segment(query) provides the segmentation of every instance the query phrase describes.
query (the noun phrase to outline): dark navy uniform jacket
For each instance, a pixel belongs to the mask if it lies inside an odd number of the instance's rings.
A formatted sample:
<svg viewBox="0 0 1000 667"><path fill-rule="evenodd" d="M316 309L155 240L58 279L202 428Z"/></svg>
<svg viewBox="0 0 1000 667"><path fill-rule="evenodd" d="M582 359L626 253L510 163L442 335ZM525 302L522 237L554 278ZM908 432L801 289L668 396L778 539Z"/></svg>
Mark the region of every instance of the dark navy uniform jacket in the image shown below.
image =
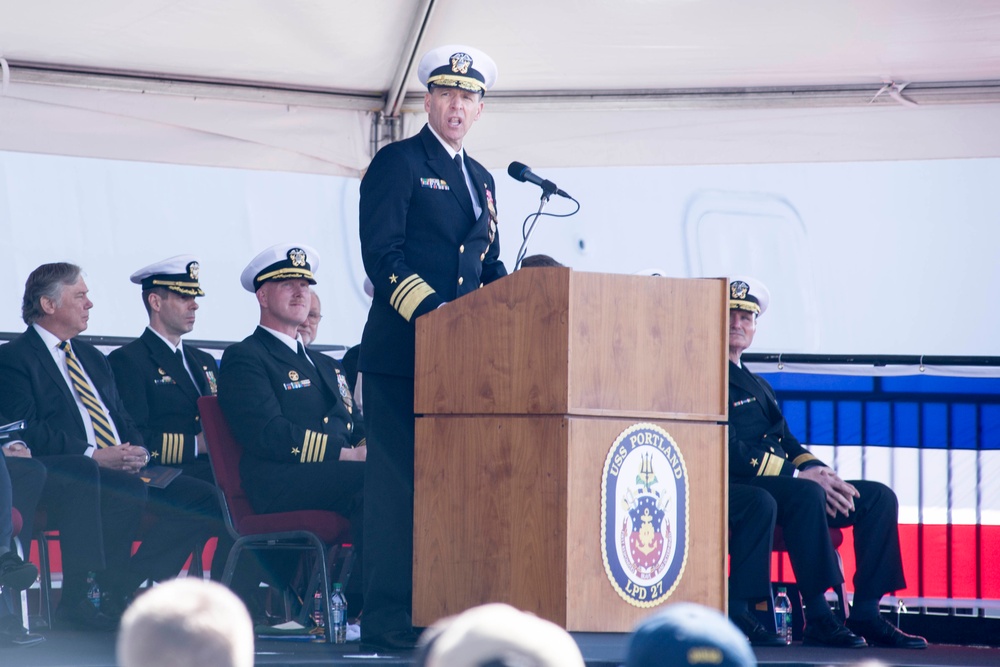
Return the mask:
<svg viewBox="0 0 1000 667"><path fill-rule="evenodd" d="M220 405L234 435L245 450L240 470L244 481L267 476L275 464L298 465L338 461L341 448L363 444L365 434L361 420L355 421L353 403L340 363L328 356L314 351L309 355L315 366L301 359L284 343L259 326L252 335L226 349L221 364L218 384Z"/></svg>
<svg viewBox="0 0 1000 667"><path fill-rule="evenodd" d="M755 476L793 475L796 468L803 470L823 463L805 449L790 431L778 405L775 393L769 383L749 371L730 362L729 370L729 476L732 481Z"/></svg>
<svg viewBox="0 0 1000 667"><path fill-rule="evenodd" d="M415 318L507 274L499 256L499 237L497 227L495 187L493 178L483 166L466 155L465 164L483 211L477 220L464 176L426 124L418 135L382 148L373 160L361 184L360 233L363 263L374 288L374 297L362 340L359 370L412 378L415 348Z"/></svg>
<svg viewBox="0 0 1000 667"><path fill-rule="evenodd" d="M35 456L84 454L89 446L86 429L74 396L43 341L34 328L29 326L25 332L0 348L0 409L8 419L26 419L27 424L23 434ZM113 420L121 442L141 446L145 442L122 402L106 357L96 347L74 338L70 342L75 355L89 376Z"/></svg>
<svg viewBox="0 0 1000 667"><path fill-rule="evenodd" d="M117 385L126 409L140 430L153 462L166 465L176 465L195 461L195 437L202 429L197 403L199 396L215 394L218 365L211 355L185 343L183 349L194 377L200 386L196 387L182 363L162 339L147 328L139 338L109 354L108 359L114 372Z"/></svg>

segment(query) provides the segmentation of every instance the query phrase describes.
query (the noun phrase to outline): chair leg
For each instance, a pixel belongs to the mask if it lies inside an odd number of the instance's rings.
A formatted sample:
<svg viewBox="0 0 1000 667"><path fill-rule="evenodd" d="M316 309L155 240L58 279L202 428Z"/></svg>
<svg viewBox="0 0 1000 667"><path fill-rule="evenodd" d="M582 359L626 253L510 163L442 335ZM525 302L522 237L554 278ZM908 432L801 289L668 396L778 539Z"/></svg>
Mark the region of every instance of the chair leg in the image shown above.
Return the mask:
<svg viewBox="0 0 1000 667"><path fill-rule="evenodd" d="M40 533L35 538L37 542L39 555L40 573L39 614L40 618L47 624L47 628L51 630L52 624L52 584L50 559L48 545L49 535L45 533Z"/></svg>
<svg viewBox="0 0 1000 667"><path fill-rule="evenodd" d="M341 585L342 590L347 590L347 585L351 577L357 556L355 550L352 546L344 550L343 559L338 580Z"/></svg>
<svg viewBox="0 0 1000 667"><path fill-rule="evenodd" d="M188 569L187 576L191 577L204 578L203 559L203 551L206 544L199 542L194 545L192 550L191 563Z"/></svg>
<svg viewBox="0 0 1000 667"><path fill-rule="evenodd" d="M22 622L22 625L25 629L29 628L29 620L28 607L27 590L22 590L20 593L20 606ZM26 560L22 543L19 537L15 536L13 540L14 542L16 553L22 560Z"/></svg>
<svg viewBox="0 0 1000 667"><path fill-rule="evenodd" d="M834 589L836 595L839 603L840 609L838 615L841 621L845 623L850 614L847 598L846 581ZM840 553L835 550L838 562L843 579L844 568L842 559Z"/></svg>

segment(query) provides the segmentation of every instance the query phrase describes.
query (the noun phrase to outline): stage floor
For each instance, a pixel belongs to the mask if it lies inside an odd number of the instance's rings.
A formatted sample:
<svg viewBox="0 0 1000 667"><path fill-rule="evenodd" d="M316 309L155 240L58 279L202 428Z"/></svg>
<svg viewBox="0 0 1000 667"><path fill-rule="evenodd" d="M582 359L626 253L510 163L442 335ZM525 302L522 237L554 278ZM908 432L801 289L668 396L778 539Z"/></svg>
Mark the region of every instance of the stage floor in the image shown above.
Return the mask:
<svg viewBox="0 0 1000 667"><path fill-rule="evenodd" d="M850 665L863 660L877 660L887 665L903 667L995 667L1000 665L1000 648L944 645L935 644L922 651L910 651L870 648L854 650L805 647L795 643L787 648L755 649L760 666L784 667L826 665ZM44 633L47 641L31 648L0 648L0 664L13 667L115 667L115 635L109 633L51 632ZM412 653L377 655L360 653L358 643L336 646L324 644L261 640L257 643L255 664L276 667L320 664L330 666L411 665ZM589 667L616 667L623 663L629 635L594 633L572 633Z"/></svg>

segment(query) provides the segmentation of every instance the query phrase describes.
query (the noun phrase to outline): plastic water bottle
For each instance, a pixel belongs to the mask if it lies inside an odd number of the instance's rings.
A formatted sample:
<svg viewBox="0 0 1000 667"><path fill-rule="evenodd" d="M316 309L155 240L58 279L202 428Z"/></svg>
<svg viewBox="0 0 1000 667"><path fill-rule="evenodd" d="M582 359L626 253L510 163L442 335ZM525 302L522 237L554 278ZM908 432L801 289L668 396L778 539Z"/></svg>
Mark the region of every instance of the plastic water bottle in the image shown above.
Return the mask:
<svg viewBox="0 0 1000 667"><path fill-rule="evenodd" d="M347 603L342 591L340 583L335 583L331 596L330 607L331 631L333 634L334 643L341 644L346 643L347 607Z"/></svg>
<svg viewBox="0 0 1000 667"><path fill-rule="evenodd" d="M95 608L99 610L101 603L101 592L95 578L95 574L92 572L88 572L86 584L87 584L87 600L92 603Z"/></svg>
<svg viewBox="0 0 1000 667"><path fill-rule="evenodd" d="M779 587L777 596L774 601L774 609L776 625L776 632L778 636L783 638L786 644L790 644L792 640L792 626L791 603L786 591L786 587Z"/></svg>
<svg viewBox="0 0 1000 667"><path fill-rule="evenodd" d="M312 614L312 619L316 628L324 629L325 625L322 605L323 599L322 592L321 590L317 590L314 596L314 606Z"/></svg>

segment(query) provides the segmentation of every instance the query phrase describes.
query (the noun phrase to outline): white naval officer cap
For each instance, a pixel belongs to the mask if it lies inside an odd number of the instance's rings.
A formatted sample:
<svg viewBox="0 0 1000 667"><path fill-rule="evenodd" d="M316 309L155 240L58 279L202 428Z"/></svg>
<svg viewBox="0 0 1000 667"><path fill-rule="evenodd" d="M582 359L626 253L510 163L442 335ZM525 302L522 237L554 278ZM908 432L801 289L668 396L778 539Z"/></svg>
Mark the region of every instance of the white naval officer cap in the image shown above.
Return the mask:
<svg viewBox="0 0 1000 667"><path fill-rule="evenodd" d="M462 45L444 45L428 51L421 59L417 71L419 80L430 90L434 87L454 87L482 94L494 86L498 74L496 64L487 54L473 47Z"/></svg>
<svg viewBox="0 0 1000 667"><path fill-rule="evenodd" d="M247 291L255 293L265 282L298 279L305 279L311 285L317 284L313 274L318 271L320 258L318 252L310 246L303 244L291 244L285 243L272 246L259 253L246 267L241 274L241 284Z"/></svg>
<svg viewBox="0 0 1000 667"><path fill-rule="evenodd" d="M193 255L178 255L149 265L133 273L130 277L130 282L141 285L144 291L159 287L165 288L183 295L200 297L205 295L199 284L200 264Z"/></svg>
<svg viewBox="0 0 1000 667"><path fill-rule="evenodd" d="M730 277L730 287L729 291L730 301L730 308L752 312L759 316L765 312L769 304L770 294L766 286L758 279L746 276Z"/></svg>

